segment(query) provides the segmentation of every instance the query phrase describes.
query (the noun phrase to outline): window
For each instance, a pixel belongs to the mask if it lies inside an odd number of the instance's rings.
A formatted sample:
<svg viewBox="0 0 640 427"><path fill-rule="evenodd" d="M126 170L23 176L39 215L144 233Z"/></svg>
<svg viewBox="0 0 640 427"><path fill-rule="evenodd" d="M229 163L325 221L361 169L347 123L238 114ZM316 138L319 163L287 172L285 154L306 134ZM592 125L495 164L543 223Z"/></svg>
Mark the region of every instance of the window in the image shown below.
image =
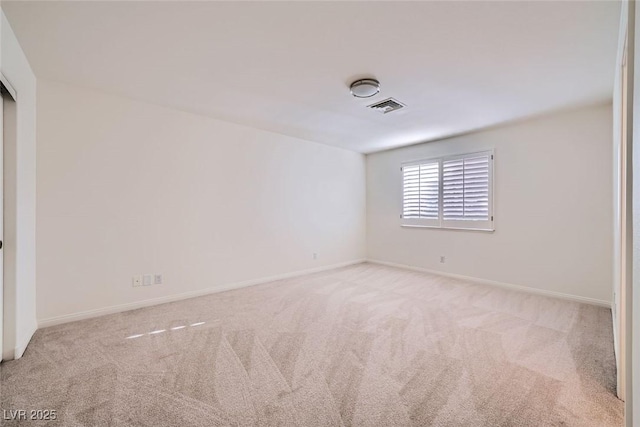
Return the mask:
<svg viewBox="0 0 640 427"><path fill-rule="evenodd" d="M493 231L492 189L493 185L493 162L494 156L492 151L480 152L432 159L402 164L403 203L401 217L403 226L416 226L484 230Z"/></svg>

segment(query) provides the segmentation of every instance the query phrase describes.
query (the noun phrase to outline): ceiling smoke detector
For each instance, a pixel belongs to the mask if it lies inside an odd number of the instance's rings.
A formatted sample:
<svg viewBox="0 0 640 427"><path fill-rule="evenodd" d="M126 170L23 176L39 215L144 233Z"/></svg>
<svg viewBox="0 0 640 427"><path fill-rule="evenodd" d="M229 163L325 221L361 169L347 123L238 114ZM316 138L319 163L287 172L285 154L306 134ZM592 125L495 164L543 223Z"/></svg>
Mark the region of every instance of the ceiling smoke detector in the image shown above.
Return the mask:
<svg viewBox="0 0 640 427"><path fill-rule="evenodd" d="M380 89L380 84L378 80L372 79L362 79L354 82L350 85L350 89L351 93L354 97L361 98L368 98L373 96L379 93Z"/></svg>

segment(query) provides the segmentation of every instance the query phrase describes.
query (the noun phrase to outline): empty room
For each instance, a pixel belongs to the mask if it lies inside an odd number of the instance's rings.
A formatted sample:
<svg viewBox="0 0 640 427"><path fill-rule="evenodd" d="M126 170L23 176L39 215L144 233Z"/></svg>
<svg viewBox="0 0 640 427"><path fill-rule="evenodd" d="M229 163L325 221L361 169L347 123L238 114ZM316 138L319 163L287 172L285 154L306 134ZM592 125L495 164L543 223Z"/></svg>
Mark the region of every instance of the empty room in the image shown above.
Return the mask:
<svg viewBox="0 0 640 427"><path fill-rule="evenodd" d="M637 5L630 1L1 1L0 6L0 192L0 425L5 426L557 426L640 427L640 284L640 148L633 149L640 129L640 79L635 79Z"/></svg>

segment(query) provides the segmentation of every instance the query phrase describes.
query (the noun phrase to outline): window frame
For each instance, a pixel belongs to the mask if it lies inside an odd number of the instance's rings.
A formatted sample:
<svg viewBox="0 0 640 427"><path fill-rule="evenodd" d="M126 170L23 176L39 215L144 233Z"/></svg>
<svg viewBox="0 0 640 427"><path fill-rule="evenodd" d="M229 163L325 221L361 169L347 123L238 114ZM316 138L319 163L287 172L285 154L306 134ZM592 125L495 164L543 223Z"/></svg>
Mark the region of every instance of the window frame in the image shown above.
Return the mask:
<svg viewBox="0 0 640 427"><path fill-rule="evenodd" d="M495 198L494 187L495 149L484 150L450 155L426 158L412 161L402 162L400 168L400 185L401 189L400 206L400 227L423 228L472 231L495 232L495 219L494 202ZM488 187L489 191L488 214L488 220L445 220L443 213L444 206L443 202L444 198L443 189L443 162L475 157L483 155L489 156ZM439 174L438 211L439 209L438 219L416 218L403 218L404 206L404 168L408 166L413 166L431 163L438 163Z"/></svg>

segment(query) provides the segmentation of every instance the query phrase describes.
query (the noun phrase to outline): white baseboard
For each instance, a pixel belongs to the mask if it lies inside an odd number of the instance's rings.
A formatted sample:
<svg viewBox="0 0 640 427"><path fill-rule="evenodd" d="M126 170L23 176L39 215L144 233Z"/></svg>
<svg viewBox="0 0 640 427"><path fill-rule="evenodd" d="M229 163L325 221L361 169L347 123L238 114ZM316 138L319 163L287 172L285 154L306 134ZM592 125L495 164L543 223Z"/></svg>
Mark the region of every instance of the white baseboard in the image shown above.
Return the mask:
<svg viewBox="0 0 640 427"><path fill-rule="evenodd" d="M408 265L372 259L366 259L369 263L382 265L438 275L467 281L475 283L493 286L538 295L594 305L611 308L611 303L607 301L546 290L495 281L467 276L446 272Z"/></svg>
<svg viewBox="0 0 640 427"><path fill-rule="evenodd" d="M280 280L324 271L366 262L365 258L356 260L309 269L296 271L272 276L221 285L204 289L161 297L96 309L43 319L38 319L38 328L42 328L100 316L122 312L135 309L207 295ZM26 350L26 343L24 347Z"/></svg>
<svg viewBox="0 0 640 427"><path fill-rule="evenodd" d="M38 328L42 328L115 313L187 299L199 296L217 293L265 283L333 269L367 262L371 263L438 275L523 292L611 308L611 302L556 292L472 277L414 266L372 259L359 259L351 261L315 268L297 271L266 277L221 285L194 291L134 302L43 319L38 320ZM15 349L16 359L22 356L35 330L32 334Z"/></svg>

